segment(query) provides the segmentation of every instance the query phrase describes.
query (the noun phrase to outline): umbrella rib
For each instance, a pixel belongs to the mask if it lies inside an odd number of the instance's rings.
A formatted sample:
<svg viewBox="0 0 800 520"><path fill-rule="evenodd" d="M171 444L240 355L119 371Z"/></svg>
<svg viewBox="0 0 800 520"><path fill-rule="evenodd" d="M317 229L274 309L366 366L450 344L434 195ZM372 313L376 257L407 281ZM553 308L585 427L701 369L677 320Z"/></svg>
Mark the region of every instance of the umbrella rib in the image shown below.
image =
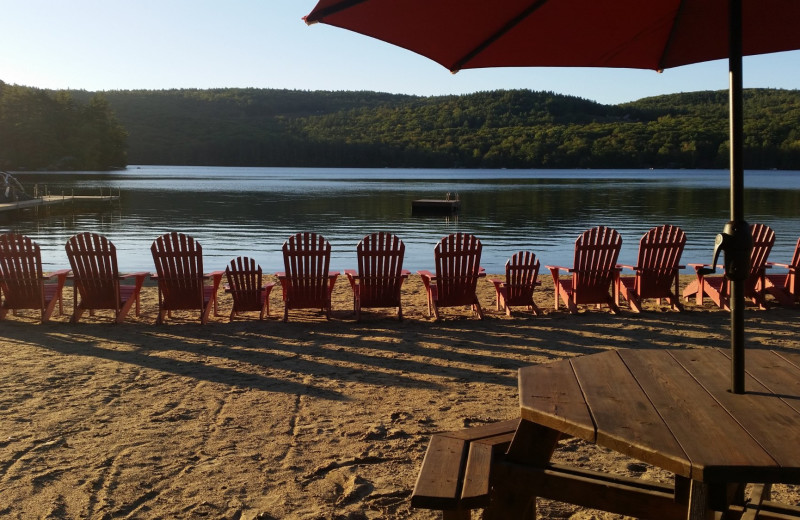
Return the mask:
<svg viewBox="0 0 800 520"><path fill-rule="evenodd" d="M501 28L479 44L471 51L463 57L455 62L449 69L453 74L462 69L468 62L484 51L496 41L545 4L549 0L537 0L518 15L510 20Z"/></svg>
<svg viewBox="0 0 800 520"><path fill-rule="evenodd" d="M310 15L303 18L307 25L311 25L321 21L327 16L331 15L350 8L361 3L368 1L369 0L345 0L320 10L317 12L313 13L313 17Z"/></svg>
<svg viewBox="0 0 800 520"><path fill-rule="evenodd" d="M666 58L669 53L675 37L676 29L679 20L682 16L683 11L686 4L686 0L680 0L680 2L675 16L673 19L673 23L670 29L670 32L659 60L657 69L658 73L662 71L666 68L665 63Z"/></svg>

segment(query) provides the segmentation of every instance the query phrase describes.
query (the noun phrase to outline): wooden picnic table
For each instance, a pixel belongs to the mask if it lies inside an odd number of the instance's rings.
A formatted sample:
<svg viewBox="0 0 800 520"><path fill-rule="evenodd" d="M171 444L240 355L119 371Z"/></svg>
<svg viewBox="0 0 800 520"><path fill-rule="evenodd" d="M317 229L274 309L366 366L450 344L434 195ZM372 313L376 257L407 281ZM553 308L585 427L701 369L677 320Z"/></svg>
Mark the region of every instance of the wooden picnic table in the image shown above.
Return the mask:
<svg viewBox="0 0 800 520"><path fill-rule="evenodd" d="M758 484L767 499L771 483L800 484L800 355L763 350L747 350L745 394L730 393L730 360L726 351L715 349L689 350L617 350L524 368L519 371L520 406L522 419L506 456L494 464L491 475L498 498L497 517L522 518L536 508L532 498L539 496L641 518L679 518L691 520L713 518L713 511L725 511L743 502L744 483ZM559 439L565 436L577 437L671 472L676 477L672 486L554 464L550 460Z"/></svg>

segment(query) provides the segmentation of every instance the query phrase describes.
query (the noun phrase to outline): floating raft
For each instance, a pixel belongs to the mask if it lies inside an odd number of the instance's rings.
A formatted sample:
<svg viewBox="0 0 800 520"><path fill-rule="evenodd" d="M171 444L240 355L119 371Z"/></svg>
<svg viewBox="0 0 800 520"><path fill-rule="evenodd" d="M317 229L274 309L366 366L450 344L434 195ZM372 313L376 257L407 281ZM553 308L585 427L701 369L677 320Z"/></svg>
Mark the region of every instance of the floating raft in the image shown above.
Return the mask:
<svg viewBox="0 0 800 520"><path fill-rule="evenodd" d="M0 203L0 213L5 212L27 209L32 209L74 203L82 203L87 202L91 203L102 202L115 202L119 200L119 195L83 196L77 196L71 195L67 196L55 195L49 195L38 198L6 203Z"/></svg>
<svg viewBox="0 0 800 520"><path fill-rule="evenodd" d="M460 200L440 199L420 199L412 201L412 213L427 213L448 214L457 213L460 209Z"/></svg>

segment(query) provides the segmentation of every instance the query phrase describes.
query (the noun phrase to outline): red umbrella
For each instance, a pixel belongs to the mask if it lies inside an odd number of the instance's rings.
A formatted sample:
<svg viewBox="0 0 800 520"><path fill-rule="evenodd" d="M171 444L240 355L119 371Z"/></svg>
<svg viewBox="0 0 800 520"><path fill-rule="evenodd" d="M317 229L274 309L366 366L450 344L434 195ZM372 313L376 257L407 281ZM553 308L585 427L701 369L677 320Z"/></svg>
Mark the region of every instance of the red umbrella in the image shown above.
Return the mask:
<svg viewBox="0 0 800 520"><path fill-rule="evenodd" d="M433 60L454 72L469 68L534 66L609 67L650 69L657 70L727 57L730 61L731 175L731 219L717 238L714 258L720 250L725 253L726 274L732 281L731 309L732 389L738 393L744 392L744 287L751 240L743 209L742 126L742 56L800 49L800 0L357 0L321 0L305 19L308 24L320 22L348 29L403 47Z"/></svg>
<svg viewBox="0 0 800 520"><path fill-rule="evenodd" d="M307 23L321 22L355 31L408 49L431 59L452 71L471 68L518 66L549 66L638 68L657 70L728 57L728 0L352 0L321 0L305 19ZM796 49L800 47L800 3L795 0L742 0L744 24L743 54L751 55Z"/></svg>

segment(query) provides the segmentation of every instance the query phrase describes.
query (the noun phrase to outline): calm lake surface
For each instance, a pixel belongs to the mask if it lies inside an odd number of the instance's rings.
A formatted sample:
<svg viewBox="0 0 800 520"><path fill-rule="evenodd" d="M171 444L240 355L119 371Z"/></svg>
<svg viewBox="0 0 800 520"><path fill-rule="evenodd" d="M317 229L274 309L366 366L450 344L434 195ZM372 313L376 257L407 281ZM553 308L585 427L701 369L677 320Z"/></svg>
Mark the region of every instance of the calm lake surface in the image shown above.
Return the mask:
<svg viewBox="0 0 800 520"><path fill-rule="evenodd" d="M617 229L624 239L620 262L634 264L640 237L651 227L667 223L681 226L689 236L682 263L710 262L714 239L729 217L728 171L706 170L470 170L248 168L132 166L119 172L23 173L16 175L28 192L46 185L49 193L98 195L101 190L121 194L121 203L44 212L1 218L0 228L29 235L41 245L46 270L68 266L63 244L75 233L87 231L105 234L117 247L121 271L154 270L149 247L156 236L174 230L193 235L203 246L206 271L223 269L234 256L253 256L268 273L283 270L281 246L290 234L306 230L321 233L333 244L332 269L356 268L355 247L364 234L387 230L400 236L406 244L406 269L433 269L433 248L443 236L456 232L475 233L484 245L482 264L490 273L503 273L506 259L519 249L532 250L543 264L571 265L576 237L591 226L604 225ZM747 222L763 222L775 229L777 240L769 259L787 263L800 234L800 171L747 171L745 207ZM411 216L412 200L423 198L443 198L447 192L459 195L463 207L457 216Z"/></svg>

